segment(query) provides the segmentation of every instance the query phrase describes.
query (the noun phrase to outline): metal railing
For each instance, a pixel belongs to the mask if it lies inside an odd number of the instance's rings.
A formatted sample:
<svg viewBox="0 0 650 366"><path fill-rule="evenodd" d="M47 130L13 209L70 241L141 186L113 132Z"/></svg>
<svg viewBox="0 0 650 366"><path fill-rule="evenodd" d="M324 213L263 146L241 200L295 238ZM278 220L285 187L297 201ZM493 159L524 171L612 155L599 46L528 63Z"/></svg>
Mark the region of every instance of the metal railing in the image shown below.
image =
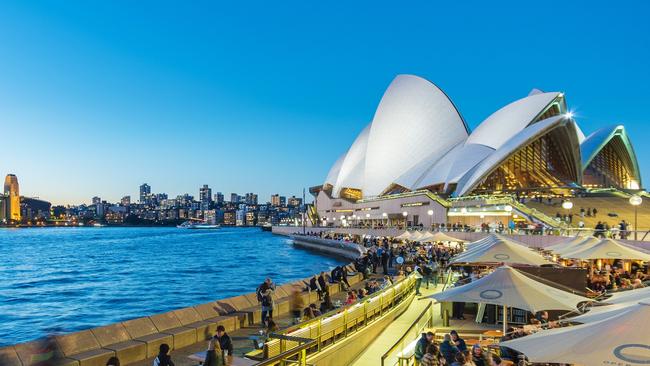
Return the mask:
<svg viewBox="0 0 650 366"><path fill-rule="evenodd" d="M304 350L305 356L312 353L319 352L325 347L336 343L370 324L385 313L400 304L415 292L415 277L411 275L389 287L367 297L355 304L329 312L312 320L307 321L274 334L274 338L266 342L263 348L263 355L265 360L255 365L281 365L280 361L292 358L301 358L297 355ZM302 340L308 339L314 341L309 344L288 338L283 338L279 336L286 336Z"/></svg>
<svg viewBox="0 0 650 366"><path fill-rule="evenodd" d="M261 362L256 364L258 366L264 366L277 365L284 366L289 365L310 366L312 365L307 364L307 350L315 345L316 340L309 338L304 338L274 333L270 333L269 338L275 339L279 340L281 344L281 349L286 349L286 343L287 341L299 343L299 345Z"/></svg>
<svg viewBox="0 0 650 366"><path fill-rule="evenodd" d="M422 331L427 328L431 328L433 324L433 306L434 302L429 302L429 303L407 330L400 338L381 358L381 366L385 366L387 359L396 357L397 361L395 363L391 363L390 366L398 365L400 366L409 364L409 360L414 356L406 348L406 346L410 345L413 341L418 339Z"/></svg>

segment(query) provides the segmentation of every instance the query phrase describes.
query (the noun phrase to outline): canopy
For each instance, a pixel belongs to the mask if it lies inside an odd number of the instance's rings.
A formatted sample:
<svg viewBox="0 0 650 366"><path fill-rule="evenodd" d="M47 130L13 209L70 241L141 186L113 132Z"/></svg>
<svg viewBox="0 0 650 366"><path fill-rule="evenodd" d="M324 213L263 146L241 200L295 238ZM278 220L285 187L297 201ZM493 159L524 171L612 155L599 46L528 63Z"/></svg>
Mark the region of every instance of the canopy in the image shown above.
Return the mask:
<svg viewBox="0 0 650 366"><path fill-rule="evenodd" d="M603 320L627 311L639 302L625 302L620 304L600 306L595 306L591 307L589 311L583 314L573 317L565 319L566 321L582 323L591 323Z"/></svg>
<svg viewBox="0 0 650 366"><path fill-rule="evenodd" d="M593 301L588 298L576 295L547 285L534 280L509 266L502 266L487 276L459 287L455 287L430 296L439 301L482 303L513 307L534 312L542 310L577 310L578 303Z"/></svg>
<svg viewBox="0 0 650 366"><path fill-rule="evenodd" d="M418 231L413 231L415 232L411 233L411 236L409 240L414 241L416 241L420 239L424 234L422 232Z"/></svg>
<svg viewBox="0 0 650 366"><path fill-rule="evenodd" d="M569 237L557 244L543 248L543 250L556 252L557 250L561 250L575 245L580 243L589 238L590 237L582 236L575 236L573 237Z"/></svg>
<svg viewBox="0 0 650 366"><path fill-rule="evenodd" d="M442 232L437 232L433 233L429 232L427 232L417 241L421 242L463 242L466 240L455 238L446 234Z"/></svg>
<svg viewBox="0 0 650 366"><path fill-rule="evenodd" d="M394 239L403 240L409 240L411 239L411 235L408 231L404 231L403 233L395 237Z"/></svg>
<svg viewBox="0 0 650 366"><path fill-rule="evenodd" d="M554 251L556 254L564 258L568 258L568 255L574 253L572 252L580 251L584 249L592 246L599 242L599 239L592 237L583 237L582 240L576 240L575 242L571 242L570 244L563 248L558 249Z"/></svg>
<svg viewBox="0 0 650 366"><path fill-rule="evenodd" d="M501 346L508 347L523 353L533 362L542 363L559 363L589 365L646 365L650 363L650 303L639 303L632 306L629 310L601 321L569 327L541 331L535 334L500 343Z"/></svg>
<svg viewBox="0 0 650 366"><path fill-rule="evenodd" d="M469 250L453 258L451 263L497 263L520 264L537 266L552 263L539 254L532 251L527 247L520 243L497 234L490 234L487 238L481 239L479 244L472 245Z"/></svg>
<svg viewBox="0 0 650 366"><path fill-rule="evenodd" d="M614 293L610 298L601 301L601 302L611 304L619 304L634 301L634 302L641 301L650 301L650 287L644 287L646 288L635 289L626 291L622 291Z"/></svg>
<svg viewBox="0 0 650 366"><path fill-rule="evenodd" d="M567 254L565 255L570 258L585 260L602 259L616 259L637 260L650 261L650 255L624 245L613 239L602 239L597 243L589 246L581 250Z"/></svg>

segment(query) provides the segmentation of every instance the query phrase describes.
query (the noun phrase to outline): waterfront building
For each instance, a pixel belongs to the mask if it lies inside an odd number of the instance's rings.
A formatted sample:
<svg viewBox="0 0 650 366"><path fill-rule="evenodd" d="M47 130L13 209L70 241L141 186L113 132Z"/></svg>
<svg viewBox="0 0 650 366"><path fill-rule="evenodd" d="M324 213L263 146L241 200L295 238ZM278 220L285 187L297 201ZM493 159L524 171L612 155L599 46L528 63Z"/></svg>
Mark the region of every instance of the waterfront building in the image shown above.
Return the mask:
<svg viewBox="0 0 650 366"><path fill-rule="evenodd" d="M92 198L92 201L91 199L93 205L95 205L101 203L101 198L97 196L96 196Z"/></svg>
<svg viewBox="0 0 650 366"><path fill-rule="evenodd" d="M273 194L271 197L271 205L276 207L280 206L280 195L278 194Z"/></svg>
<svg viewBox="0 0 650 366"><path fill-rule="evenodd" d="M232 210L229 210L224 212L224 216L223 221L224 225L233 226L235 226L237 222L236 217L236 211Z"/></svg>
<svg viewBox="0 0 650 366"><path fill-rule="evenodd" d="M212 189L206 184L205 184L200 188L199 193L199 198L201 210L209 210L212 204Z"/></svg>
<svg viewBox="0 0 650 366"><path fill-rule="evenodd" d="M131 196L128 196L128 195L121 198L120 202L122 206L130 206L131 202Z"/></svg>
<svg viewBox="0 0 650 366"><path fill-rule="evenodd" d="M146 182L139 187L139 203L143 204L147 204L148 199L151 194L151 188Z"/></svg>
<svg viewBox="0 0 650 366"><path fill-rule="evenodd" d="M231 204L238 204L240 202L240 198L242 198L236 193L231 193L231 198L230 200Z"/></svg>
<svg viewBox="0 0 650 366"><path fill-rule="evenodd" d="M251 205L257 205L258 201L258 195L253 193L246 193L245 198L245 200L246 204Z"/></svg>
<svg viewBox="0 0 650 366"><path fill-rule="evenodd" d="M221 205L224 203L224 196L222 192L217 192L214 197L214 200L216 204L220 206Z"/></svg>
<svg viewBox="0 0 650 366"><path fill-rule="evenodd" d="M8 174L5 179L4 186L4 193L5 197L4 202L4 219L8 222L20 222L21 220L19 186L18 181L16 175L12 174Z"/></svg>
<svg viewBox="0 0 650 366"><path fill-rule="evenodd" d="M294 196L291 196L287 201L287 206L292 207L300 207L302 204L302 198L298 198Z"/></svg>
<svg viewBox="0 0 650 366"><path fill-rule="evenodd" d="M429 81L414 75L399 75L391 83L381 99L372 121L360 133L347 151L337 159L322 184L309 190L316 198L319 224L343 226L365 221L384 224L416 225L448 222L448 216L472 215L482 219L487 216L511 218L512 207L505 205L491 205L485 197L505 196L514 197L574 197L591 189L612 189L629 192L641 189L642 182L637 160L630 137L622 125L604 127L588 135L581 130L567 106L567 100L563 92L544 92L534 88L528 95L497 110L471 131L456 107L446 93ZM463 201L482 196L471 205L478 206L477 212L468 209Z"/></svg>
<svg viewBox="0 0 650 366"><path fill-rule="evenodd" d="M21 201L21 220L48 220L50 217L51 203L47 201L36 198L22 197Z"/></svg>

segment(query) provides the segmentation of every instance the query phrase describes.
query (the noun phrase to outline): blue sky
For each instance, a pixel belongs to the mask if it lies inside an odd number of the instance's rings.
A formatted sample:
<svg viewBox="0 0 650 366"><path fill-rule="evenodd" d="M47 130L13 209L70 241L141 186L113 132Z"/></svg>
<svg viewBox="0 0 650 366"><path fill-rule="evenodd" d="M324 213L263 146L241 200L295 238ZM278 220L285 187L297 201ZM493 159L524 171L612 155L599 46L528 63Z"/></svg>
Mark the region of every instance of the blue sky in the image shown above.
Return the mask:
<svg viewBox="0 0 650 366"><path fill-rule="evenodd" d="M338 155L345 151L356 135L371 119L384 90L397 73L412 73L430 79L448 93L472 129L495 110L536 88L564 91L581 127L588 133L605 124L624 123L632 135L645 179L650 179L649 145L644 140L649 133L650 33L649 2L457 2L249 2L222 4L216 2L112 1L3 1L0 5L0 124L1 142L0 174L17 173L23 194L61 203L88 202L94 194L113 201L126 194L136 195L139 184L147 181L155 192L197 194L202 183L225 193L254 191L266 200L271 193L300 194L303 187L319 184Z"/></svg>

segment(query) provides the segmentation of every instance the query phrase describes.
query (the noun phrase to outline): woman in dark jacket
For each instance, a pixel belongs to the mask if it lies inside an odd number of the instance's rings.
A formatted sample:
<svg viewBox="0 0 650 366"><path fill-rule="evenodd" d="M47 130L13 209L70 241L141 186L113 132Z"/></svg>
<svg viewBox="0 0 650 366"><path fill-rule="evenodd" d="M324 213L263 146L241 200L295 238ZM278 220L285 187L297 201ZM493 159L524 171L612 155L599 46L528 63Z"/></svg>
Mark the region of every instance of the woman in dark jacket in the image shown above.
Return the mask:
<svg viewBox="0 0 650 366"><path fill-rule="evenodd" d="M225 364L223 356L223 353L221 349L220 344L215 338L211 338L209 342L204 362L204 366L224 366Z"/></svg>
<svg viewBox="0 0 650 366"><path fill-rule="evenodd" d="M164 343L162 344L161 344L159 348L159 352L158 356L154 359L153 366L175 366L169 355L170 347L168 344Z"/></svg>

